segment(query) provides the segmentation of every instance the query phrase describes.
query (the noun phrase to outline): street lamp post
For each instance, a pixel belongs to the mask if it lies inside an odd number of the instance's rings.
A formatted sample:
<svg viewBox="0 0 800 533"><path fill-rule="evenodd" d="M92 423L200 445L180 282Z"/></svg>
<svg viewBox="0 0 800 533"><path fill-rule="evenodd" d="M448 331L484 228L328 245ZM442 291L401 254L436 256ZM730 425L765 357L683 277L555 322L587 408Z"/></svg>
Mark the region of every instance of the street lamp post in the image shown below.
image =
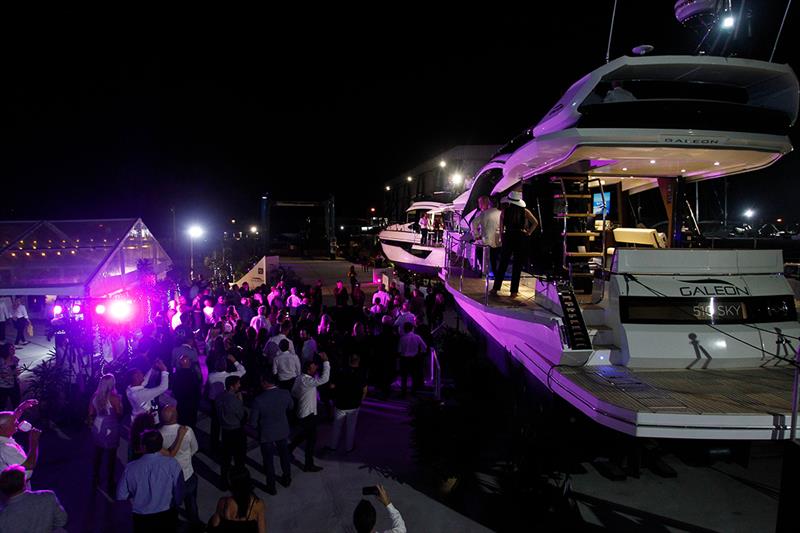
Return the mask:
<svg viewBox="0 0 800 533"><path fill-rule="evenodd" d="M190 277L193 281L194 277L194 262L193 247L193 243L196 238L200 238L204 233L203 228L197 225L193 225L189 227L187 232L190 239Z"/></svg>

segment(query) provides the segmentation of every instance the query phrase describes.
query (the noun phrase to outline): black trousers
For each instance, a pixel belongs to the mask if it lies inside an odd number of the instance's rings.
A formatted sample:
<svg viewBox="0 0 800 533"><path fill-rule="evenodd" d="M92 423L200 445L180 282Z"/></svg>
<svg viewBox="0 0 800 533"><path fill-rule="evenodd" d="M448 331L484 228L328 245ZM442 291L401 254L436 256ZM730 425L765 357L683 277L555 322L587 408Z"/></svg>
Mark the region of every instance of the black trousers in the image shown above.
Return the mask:
<svg viewBox="0 0 800 533"><path fill-rule="evenodd" d="M487 250L489 251L488 266L491 272L497 277L498 266L500 259L501 252L501 248L497 247L482 247L479 248L480 252L481 262L483 261L483 255ZM488 271L483 274L488 275ZM482 269L482 262L481 267Z"/></svg>
<svg viewBox="0 0 800 533"><path fill-rule="evenodd" d="M280 388L289 391L291 394L291 391L295 382L296 378L290 378L292 379L279 381L278 386Z"/></svg>
<svg viewBox="0 0 800 533"><path fill-rule="evenodd" d="M412 390L416 391L420 389L422 385L422 358L419 354L412 357L401 356L399 357L400 367L401 390L404 395L407 390L407 380L410 374L412 381Z"/></svg>
<svg viewBox="0 0 800 533"><path fill-rule="evenodd" d="M25 330L27 327L27 319L23 318L19 318L14 321L14 324L16 328L17 332L15 343L16 344L24 343L26 341L25 336Z"/></svg>
<svg viewBox="0 0 800 533"><path fill-rule="evenodd" d="M428 230L424 228L420 230L421 234L421 240L420 244L426 244L428 239Z"/></svg>
<svg viewBox="0 0 800 533"><path fill-rule="evenodd" d="M133 513L133 529L134 533L145 533L168 532L177 531L178 525L178 517L177 508L173 508L159 513L149 514L139 514Z"/></svg>
<svg viewBox="0 0 800 533"><path fill-rule="evenodd" d="M6 321L4 320L0 322L0 342L4 342L6 337Z"/></svg>
<svg viewBox="0 0 800 533"><path fill-rule="evenodd" d="M508 233L503 235L503 242L501 250L498 270L495 273L495 277L493 287L494 292L500 290L510 261L513 255L512 274L510 292L513 294L519 292L519 287L522 267L526 259L527 255L528 238L523 232L518 233Z"/></svg>
<svg viewBox="0 0 800 533"><path fill-rule="evenodd" d="M314 466L314 450L316 445L317 429L317 414L311 414L298 420L298 432L292 440L289 446L290 455L296 447L305 441L305 467Z"/></svg>
<svg viewBox="0 0 800 533"><path fill-rule="evenodd" d="M290 457L288 449L288 444L286 438L281 440L261 443L261 449L266 485L270 489L275 489L275 479L274 456L277 452L280 462L282 475L287 478L291 476L290 463Z"/></svg>
<svg viewBox="0 0 800 533"><path fill-rule="evenodd" d="M221 472L221 476L223 480L223 485L227 486L231 460L231 458L237 467L244 467L247 449L246 439L246 435L243 427L231 430L222 429L221 434L222 439L221 460L220 464Z"/></svg>

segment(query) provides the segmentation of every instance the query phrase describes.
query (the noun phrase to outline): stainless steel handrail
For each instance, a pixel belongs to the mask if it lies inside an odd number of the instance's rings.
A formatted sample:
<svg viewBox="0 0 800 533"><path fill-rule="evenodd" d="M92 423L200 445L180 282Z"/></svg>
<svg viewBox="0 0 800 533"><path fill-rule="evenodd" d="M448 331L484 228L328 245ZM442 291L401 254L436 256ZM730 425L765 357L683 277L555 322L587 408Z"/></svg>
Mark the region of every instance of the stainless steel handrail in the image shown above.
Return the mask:
<svg viewBox="0 0 800 533"><path fill-rule="evenodd" d="M434 396L436 400L441 400L441 368L435 348L431 347L430 350L430 372L434 387Z"/></svg>

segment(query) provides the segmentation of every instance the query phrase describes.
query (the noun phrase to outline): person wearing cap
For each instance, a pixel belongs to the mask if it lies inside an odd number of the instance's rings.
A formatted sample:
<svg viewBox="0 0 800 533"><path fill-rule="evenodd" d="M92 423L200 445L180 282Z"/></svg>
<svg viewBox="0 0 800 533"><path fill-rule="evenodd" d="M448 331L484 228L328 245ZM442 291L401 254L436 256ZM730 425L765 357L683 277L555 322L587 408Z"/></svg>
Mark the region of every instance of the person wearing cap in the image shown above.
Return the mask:
<svg viewBox="0 0 800 533"><path fill-rule="evenodd" d="M502 202L502 208L500 217L501 251L499 265L490 294L496 296L504 281L505 272L513 255L512 277L510 290L511 298L518 295L522 267L526 259L529 243L529 237L539 224L533 214L526 208L526 204L522 198L522 191L516 190L510 192Z"/></svg>

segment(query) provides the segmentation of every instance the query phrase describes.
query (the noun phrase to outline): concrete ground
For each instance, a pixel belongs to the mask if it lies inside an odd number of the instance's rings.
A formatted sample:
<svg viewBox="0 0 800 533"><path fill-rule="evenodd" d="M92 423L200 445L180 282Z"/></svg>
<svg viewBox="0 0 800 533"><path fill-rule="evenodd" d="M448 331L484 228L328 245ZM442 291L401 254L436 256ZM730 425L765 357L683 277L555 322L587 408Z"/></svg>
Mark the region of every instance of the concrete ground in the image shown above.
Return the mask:
<svg viewBox="0 0 800 533"><path fill-rule="evenodd" d="M410 456L407 403L396 400L381 402L367 400L359 415L356 449L349 454L333 452L321 456L316 463L324 468L320 473L304 473L299 469L303 450L296 450L292 471L293 483L288 489L278 486L278 495L272 496L265 494L260 453L254 441L249 440L248 467L256 483L256 493L267 504L267 527L270 532L308 531L313 532L352 531L352 512L361 497L361 487L382 483L405 520L409 531L447 532L481 532L489 530L437 502L416 488L416 468ZM34 489L47 488L55 490L70 516L68 532L130 532L130 508L127 503L111 502L103 493L91 489L91 440L88 430L72 432L52 428L43 435L42 454L32 482ZM198 497L201 519L208 520L215 509L217 500L226 493L219 489L219 468L212 456L202 451L195 456L194 464L200 479ZM209 418L202 416L197 433L202 447L207 441ZM378 511L378 529L387 529L391 523L379 503L373 501ZM319 428L318 449L328 442L330 425L326 422ZM127 444L124 440L118 451L118 469L126 462Z"/></svg>
<svg viewBox="0 0 800 533"><path fill-rule="evenodd" d="M674 478L661 478L645 468L638 479L629 478L623 481L612 481L600 475L593 465L584 462L587 473L572 476L572 485L582 516L587 523L601 526L610 531L622 532L635 531L705 532L716 531L729 533L762 532L774 531L778 506L781 460L779 456L774 455L753 459L748 468L733 464L720 462L712 466L690 466L674 455L667 455L663 460L679 474Z"/></svg>

